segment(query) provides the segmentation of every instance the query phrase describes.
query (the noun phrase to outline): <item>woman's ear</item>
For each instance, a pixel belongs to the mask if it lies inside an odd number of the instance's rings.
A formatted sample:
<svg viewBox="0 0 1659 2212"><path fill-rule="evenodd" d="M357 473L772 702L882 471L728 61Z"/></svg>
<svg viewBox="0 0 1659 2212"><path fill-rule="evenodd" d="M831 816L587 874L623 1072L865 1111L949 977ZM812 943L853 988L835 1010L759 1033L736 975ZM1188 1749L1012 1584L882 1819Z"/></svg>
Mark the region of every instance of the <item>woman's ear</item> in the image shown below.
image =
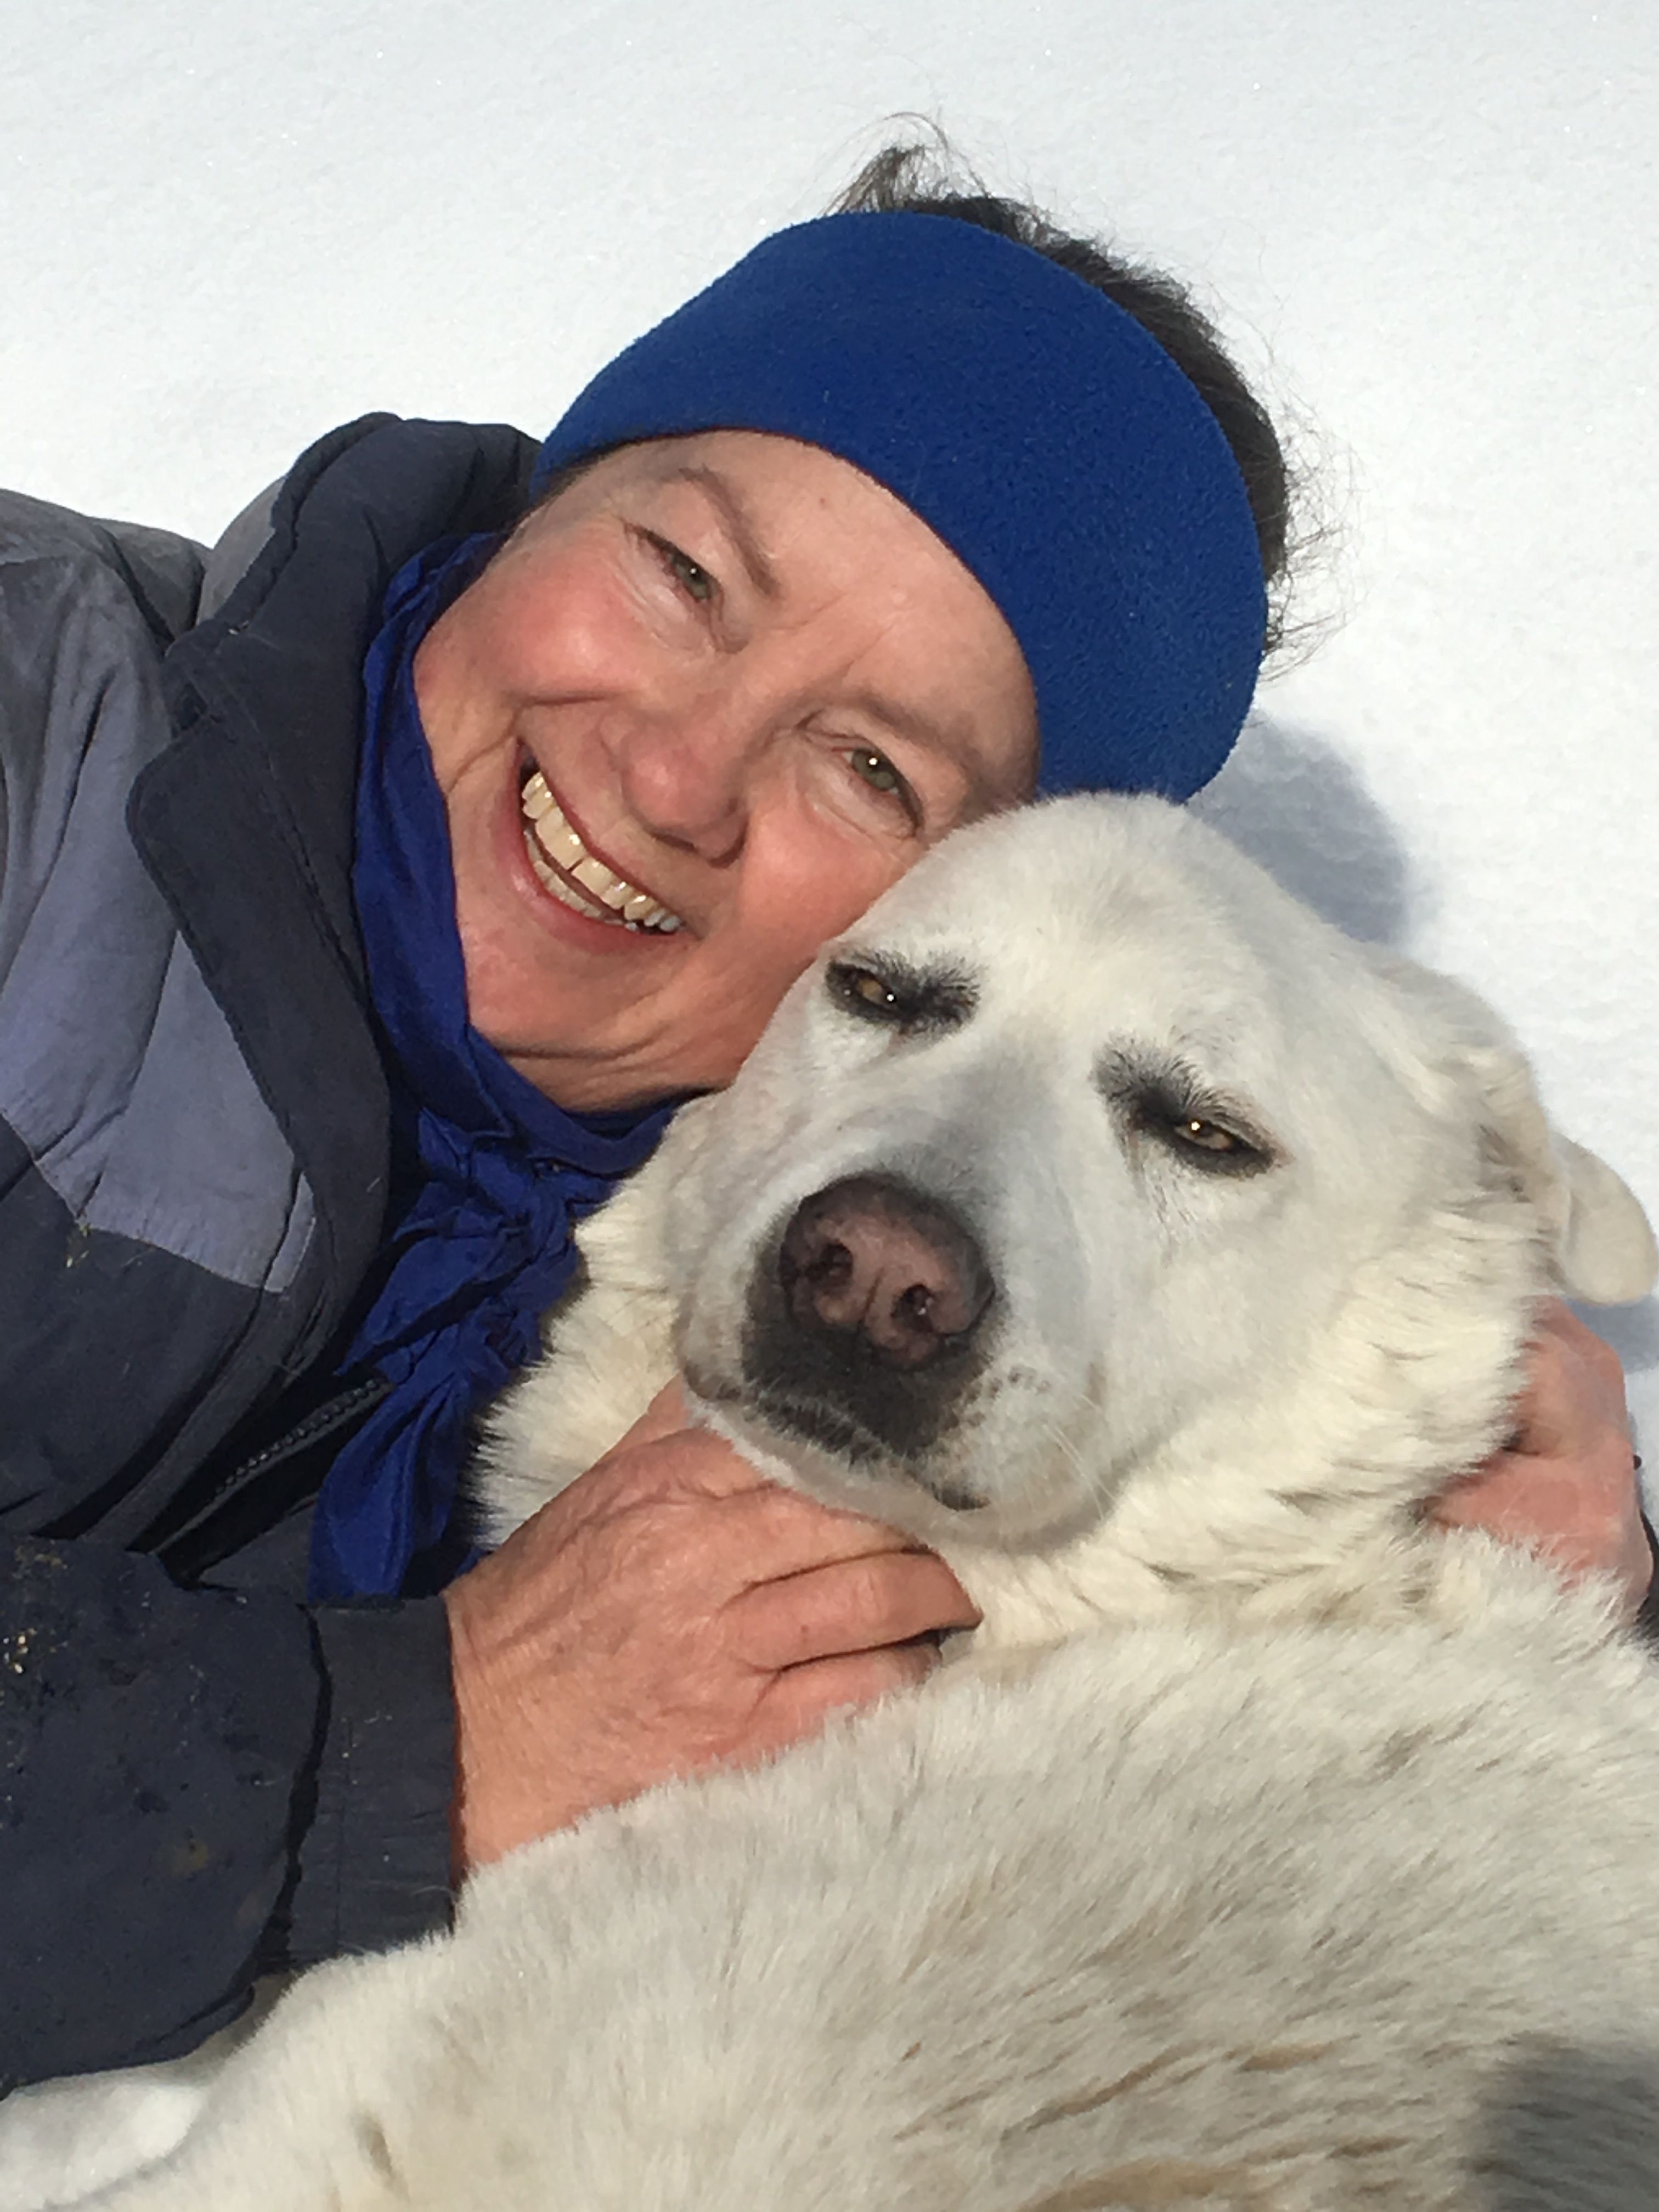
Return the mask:
<svg viewBox="0 0 1659 2212"><path fill-rule="evenodd" d="M1553 1131L1540 1100L1530 1066L1498 1016L1469 988L1395 956L1382 956L1376 963L1409 1005L1429 1014L1441 1048L1429 1047L1437 1073L1474 1082L1492 1150L1514 1176L1552 1233L1559 1286L1568 1297L1597 1305L1627 1303L1647 1295L1659 1278L1659 1248L1642 1204L1618 1174L1598 1157Z"/></svg>

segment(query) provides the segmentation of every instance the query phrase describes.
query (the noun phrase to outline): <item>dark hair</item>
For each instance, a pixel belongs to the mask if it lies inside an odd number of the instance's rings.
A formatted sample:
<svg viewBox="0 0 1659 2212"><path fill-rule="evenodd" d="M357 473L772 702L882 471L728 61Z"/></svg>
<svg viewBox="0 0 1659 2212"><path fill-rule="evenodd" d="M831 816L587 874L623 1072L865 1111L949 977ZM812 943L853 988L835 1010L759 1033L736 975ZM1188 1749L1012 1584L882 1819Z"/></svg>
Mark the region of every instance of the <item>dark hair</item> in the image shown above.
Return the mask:
<svg viewBox="0 0 1659 2212"><path fill-rule="evenodd" d="M1034 205L991 193L940 138L933 144L893 143L876 153L834 204L829 212L915 212L955 217L1027 246L1087 282L1139 323L1181 368L1213 413L1241 469L1256 531L1271 607L1264 650L1271 652L1285 635L1283 599L1291 547L1291 477L1284 451L1272 420L1221 343L1213 325L1179 283L1161 271L1131 262L1095 240L1068 234Z"/></svg>

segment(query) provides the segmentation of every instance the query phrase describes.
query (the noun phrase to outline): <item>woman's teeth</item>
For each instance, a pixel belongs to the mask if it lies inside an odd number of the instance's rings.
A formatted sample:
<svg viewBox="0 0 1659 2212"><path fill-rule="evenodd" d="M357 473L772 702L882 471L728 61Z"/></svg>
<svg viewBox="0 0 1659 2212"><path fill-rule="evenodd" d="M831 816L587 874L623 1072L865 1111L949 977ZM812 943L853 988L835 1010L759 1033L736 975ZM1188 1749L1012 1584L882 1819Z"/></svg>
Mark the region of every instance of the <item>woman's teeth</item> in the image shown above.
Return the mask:
<svg viewBox="0 0 1659 2212"><path fill-rule="evenodd" d="M526 848L537 878L554 897L589 918L619 922L631 929L671 933L682 927L681 921L647 893L635 889L588 852L560 810L538 769L526 780L520 795ZM592 897L582 897L567 878L583 886Z"/></svg>

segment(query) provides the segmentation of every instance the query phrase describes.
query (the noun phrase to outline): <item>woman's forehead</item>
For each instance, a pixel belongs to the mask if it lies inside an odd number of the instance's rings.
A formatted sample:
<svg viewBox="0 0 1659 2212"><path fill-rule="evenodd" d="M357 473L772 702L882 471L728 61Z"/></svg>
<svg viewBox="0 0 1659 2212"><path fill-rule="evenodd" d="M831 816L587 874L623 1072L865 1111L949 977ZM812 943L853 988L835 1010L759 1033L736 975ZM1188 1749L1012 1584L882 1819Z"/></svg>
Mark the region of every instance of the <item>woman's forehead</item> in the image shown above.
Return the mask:
<svg viewBox="0 0 1659 2212"><path fill-rule="evenodd" d="M974 813L1029 795L1036 775L1036 709L1029 672L1012 629L988 592L951 549L896 496L852 464L799 440L769 433L718 430L619 447L597 462L550 507L568 501L567 514L603 512L639 493L668 501L658 520L714 531L752 589L763 617L769 607L787 623L808 611L826 617L824 647L832 652L838 636L875 639L889 720L958 757L975 787ZM714 556L702 538L684 549L705 560Z"/></svg>

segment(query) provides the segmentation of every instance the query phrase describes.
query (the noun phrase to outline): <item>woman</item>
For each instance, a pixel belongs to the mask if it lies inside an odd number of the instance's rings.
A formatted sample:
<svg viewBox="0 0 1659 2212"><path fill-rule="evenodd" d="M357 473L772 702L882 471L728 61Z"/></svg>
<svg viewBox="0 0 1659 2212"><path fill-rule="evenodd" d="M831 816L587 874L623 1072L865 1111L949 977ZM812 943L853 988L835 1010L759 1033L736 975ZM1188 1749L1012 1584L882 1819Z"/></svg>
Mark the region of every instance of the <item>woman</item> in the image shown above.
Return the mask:
<svg viewBox="0 0 1659 2212"><path fill-rule="evenodd" d="M184 2050L237 2010L258 1972L396 1941L442 1920L453 1876L589 1808L712 1760L751 1758L926 1670L935 1636L974 1617L943 1565L882 1528L769 1490L668 1401L500 1553L471 1569L454 1489L474 1409L534 1347L536 1316L570 1276L569 1224L650 1149L675 1096L726 1081L811 953L953 825L1042 790L1109 785L1190 793L1219 766L1246 713L1285 547L1284 471L1270 426L1180 295L1000 202L907 196L903 156L879 164L848 211L778 236L599 375L539 452L514 432L369 420L324 440L216 555L16 501L5 517L7 874L0 886L0 1379L8 1538L4 2046L9 2080L124 2063ZM1540 1370L1528 1448L1462 1508L1647 1581L1620 1393L1561 1322ZM1513 1499L1538 1468L1574 1492L1567 1509Z"/></svg>

